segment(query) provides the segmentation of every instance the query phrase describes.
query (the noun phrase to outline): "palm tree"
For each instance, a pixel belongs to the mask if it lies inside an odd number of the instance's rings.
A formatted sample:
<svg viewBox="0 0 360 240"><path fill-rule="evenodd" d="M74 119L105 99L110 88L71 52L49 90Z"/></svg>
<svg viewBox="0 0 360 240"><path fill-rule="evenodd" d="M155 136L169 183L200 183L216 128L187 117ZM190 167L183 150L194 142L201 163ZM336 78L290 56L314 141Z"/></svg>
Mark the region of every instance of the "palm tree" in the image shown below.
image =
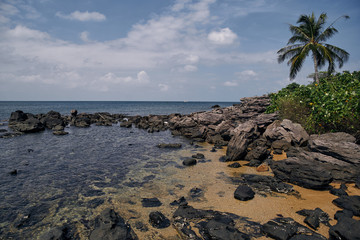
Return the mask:
<svg viewBox="0 0 360 240"><path fill-rule="evenodd" d="M286 47L280 49L277 53L279 54L278 59L279 64L286 59L289 59L287 63L290 67L290 80L294 79L301 68L305 59L311 51L314 64L315 74L314 78L316 83L319 83L319 76L318 69L324 66L327 62L329 63L328 70L329 74L333 72L335 68L335 62L337 62L340 69L349 57L349 53L338 47L326 43L324 42L338 32L333 26L336 21L343 17L348 20L349 16L345 15L338 18L323 31L323 28L327 18L326 13L322 13L317 20L313 12L312 15L301 15L297 22L299 26L290 25L290 30L293 35L289 40Z"/></svg>

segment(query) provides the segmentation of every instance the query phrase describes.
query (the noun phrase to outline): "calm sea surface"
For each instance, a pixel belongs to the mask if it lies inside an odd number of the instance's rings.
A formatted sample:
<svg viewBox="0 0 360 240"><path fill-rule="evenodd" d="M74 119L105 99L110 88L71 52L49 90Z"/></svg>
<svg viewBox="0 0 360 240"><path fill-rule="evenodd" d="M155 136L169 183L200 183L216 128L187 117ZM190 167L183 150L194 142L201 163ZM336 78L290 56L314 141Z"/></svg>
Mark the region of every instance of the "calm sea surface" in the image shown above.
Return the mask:
<svg viewBox="0 0 360 240"><path fill-rule="evenodd" d="M71 109L77 109L79 113L82 112L91 113L100 112L119 113L131 115L141 115L143 116L151 114L169 114L173 113L188 114L193 112L210 110L211 106L217 104L223 107L230 106L237 102L160 102L138 101L53 101L0 101L0 121L9 118L11 112L18 110L35 114L40 113L46 113L51 110L59 112L62 114L69 115Z"/></svg>
<svg viewBox="0 0 360 240"><path fill-rule="evenodd" d="M158 181L164 178L169 178L163 169L169 167L181 167L181 160L177 150L160 149L155 146L160 143L183 143L182 151L191 150L195 148L187 140L179 137L173 137L169 131L154 133L150 134L146 131L134 128L121 128L118 124L108 127L92 126L88 128L67 127L68 135L62 136L55 136L48 130L38 133L30 134L8 139L0 139L0 239L35 239L47 229L67 223L82 223L81 226L86 226L86 221L94 218L97 208L104 204L109 204L117 198L122 197L131 197L132 191L139 192L142 186L150 181ZM71 109L90 113L99 112L120 113L132 115L166 114L175 113L187 114L193 112L210 110L211 105L230 106L234 103L214 102L0 102L0 119L4 120L9 118L11 112L17 110L33 113L45 113L51 110L57 111L63 114L69 114ZM84 227L79 232L86 236L88 230ZM6 122L3 122L2 129L7 129ZM17 175L9 174L16 169Z"/></svg>

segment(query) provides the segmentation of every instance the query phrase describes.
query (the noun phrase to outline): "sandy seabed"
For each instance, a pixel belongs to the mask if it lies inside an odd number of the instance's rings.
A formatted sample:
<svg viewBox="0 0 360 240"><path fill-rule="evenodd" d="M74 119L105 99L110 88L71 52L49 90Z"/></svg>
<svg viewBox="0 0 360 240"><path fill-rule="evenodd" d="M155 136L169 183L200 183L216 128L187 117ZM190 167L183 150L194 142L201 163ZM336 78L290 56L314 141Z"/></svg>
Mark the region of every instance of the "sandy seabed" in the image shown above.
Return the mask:
<svg viewBox="0 0 360 240"><path fill-rule="evenodd" d="M105 189L111 196L111 202L98 207L96 211L100 211L107 207L113 207L131 226L140 239L181 239L177 231L173 226L163 229L153 228L149 223L149 213L153 211L160 211L170 220L178 206L171 206L170 203L184 196L190 205L198 209L226 212L249 218L249 220L263 224L270 220L279 216L289 217L304 225L304 217L295 212L300 210L320 208L330 216L330 224L337 224L333 218L334 214L340 209L331 202L338 197L326 191L318 191L307 189L294 185L294 189L300 194L292 195L273 193L264 195L256 194L254 199L245 202L234 199L234 192L238 186L229 179L238 177L242 174L255 174L273 176L271 170L267 172L257 172L256 168L244 166L247 162L240 161L241 168L228 168L228 162L220 162L219 158L226 154L226 148L220 149L216 152L210 152L212 145L205 143L200 143L201 148L194 150L180 150L170 154L172 158L189 157L197 152L205 155L205 159L210 161L201 162L194 166L184 168L168 167L159 167L162 176L168 176L161 179L155 179L145 184L140 188L128 189L122 193ZM162 203L161 207L144 208L139 199L157 197ZM204 194L197 198L192 199L189 193L192 188L202 189ZM317 232L329 238L329 228L321 223ZM360 190L355 188L353 184L347 184L349 195L360 195ZM148 231L141 231L135 227L137 222L141 222L148 227ZM334 183L333 187L339 187L340 184ZM257 239L267 239L265 236ZM197 228L192 228L196 232Z"/></svg>

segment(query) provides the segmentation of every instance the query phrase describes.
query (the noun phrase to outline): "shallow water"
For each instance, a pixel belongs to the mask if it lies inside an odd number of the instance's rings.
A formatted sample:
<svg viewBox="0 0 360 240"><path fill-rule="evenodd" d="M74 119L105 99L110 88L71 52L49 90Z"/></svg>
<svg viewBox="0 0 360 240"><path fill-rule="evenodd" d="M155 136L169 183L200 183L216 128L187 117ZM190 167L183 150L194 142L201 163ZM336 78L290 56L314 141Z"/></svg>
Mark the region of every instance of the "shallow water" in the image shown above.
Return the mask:
<svg viewBox="0 0 360 240"><path fill-rule="evenodd" d="M143 130L119 128L119 126L105 127L92 127L83 129L70 127L65 130L70 133L65 136L54 136L50 131L34 134L29 134L10 139L0 139L0 228L1 237L27 238L38 232L45 226L89 219L92 215L92 209L108 201L112 194L121 194L124 189L138 188L153 179L161 177L161 169L171 164L178 165L175 161L168 156L172 151L157 148L156 145L160 143L177 142L183 143L185 149L191 147L184 139L172 137L169 132L162 132L150 134ZM36 217L30 221L26 219L33 209L40 209L41 213L35 212ZM8 174L15 169L17 170L17 175Z"/></svg>
<svg viewBox="0 0 360 240"><path fill-rule="evenodd" d="M279 215L290 217L303 224L304 217L295 213L299 210L320 208L333 217L338 208L330 202L337 197L326 191L316 191L294 186L299 195L271 194L256 194L254 199L246 202L236 200L233 195L237 185L233 180L239 177L244 173L268 175L272 176L272 172L258 173L255 168L243 166L237 169L226 167L230 163L219 162L219 157L226 154L226 149L221 149L214 153L210 152L212 146L208 144L191 145L189 141L182 138L171 136L170 131L148 134L146 131L133 128L127 129L115 125L111 127L65 128L71 134L63 136L54 136L50 131L34 134L30 134L10 139L0 139L0 239L35 239L49 228L75 222L80 239L88 239L91 230L90 223L103 209L110 207L115 209L132 227L140 239L181 239L173 226L161 230L151 227L149 223L149 212L160 211L170 219L177 208L169 203L184 196L192 207L233 213L263 224ZM191 167L182 167L182 157L189 157L196 153L203 153L206 159ZM157 197L163 205L157 207L144 208L141 202L142 198L152 198ZM178 150L159 149L155 146L159 143L182 143L183 147ZM360 195L360 190L349 185L348 194L353 195ZM328 227L321 225L319 232L328 237ZM146 227L147 231L135 228L140 221ZM194 195L190 193L193 188L201 189L199 193ZM18 174L13 176L8 173L17 168ZM337 223L332 219L331 224ZM239 162L243 165L247 162Z"/></svg>

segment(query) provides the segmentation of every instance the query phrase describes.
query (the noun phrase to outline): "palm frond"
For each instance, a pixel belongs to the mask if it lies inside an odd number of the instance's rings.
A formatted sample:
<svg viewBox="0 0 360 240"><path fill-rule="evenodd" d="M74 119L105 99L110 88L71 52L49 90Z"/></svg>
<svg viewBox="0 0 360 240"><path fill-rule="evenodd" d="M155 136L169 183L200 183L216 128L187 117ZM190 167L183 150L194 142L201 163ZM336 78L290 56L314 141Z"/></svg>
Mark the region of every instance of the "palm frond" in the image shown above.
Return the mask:
<svg viewBox="0 0 360 240"><path fill-rule="evenodd" d="M340 69L346 61L347 62L349 58L349 53L343 49L340 48L329 44L324 44L325 48L329 50L327 51L330 51L334 59L338 62L339 66Z"/></svg>

